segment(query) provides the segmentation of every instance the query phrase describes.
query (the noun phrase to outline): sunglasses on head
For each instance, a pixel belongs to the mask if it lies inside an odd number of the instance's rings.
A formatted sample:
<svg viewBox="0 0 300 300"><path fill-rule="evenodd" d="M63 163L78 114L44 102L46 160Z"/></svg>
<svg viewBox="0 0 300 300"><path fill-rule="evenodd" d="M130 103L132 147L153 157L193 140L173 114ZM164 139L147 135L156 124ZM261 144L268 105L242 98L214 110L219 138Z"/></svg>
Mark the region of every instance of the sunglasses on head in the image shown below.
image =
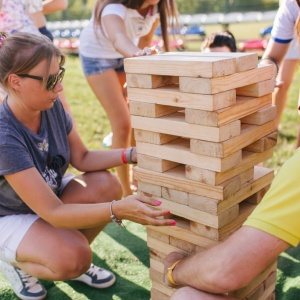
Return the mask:
<svg viewBox="0 0 300 300"><path fill-rule="evenodd" d="M61 82L62 82L64 76L65 70L66 69L62 66L61 65L59 73L55 75L49 75L48 78L27 74L16 74L21 77L25 77L41 81L46 81L46 87L49 91L53 90L56 85L58 81Z"/></svg>

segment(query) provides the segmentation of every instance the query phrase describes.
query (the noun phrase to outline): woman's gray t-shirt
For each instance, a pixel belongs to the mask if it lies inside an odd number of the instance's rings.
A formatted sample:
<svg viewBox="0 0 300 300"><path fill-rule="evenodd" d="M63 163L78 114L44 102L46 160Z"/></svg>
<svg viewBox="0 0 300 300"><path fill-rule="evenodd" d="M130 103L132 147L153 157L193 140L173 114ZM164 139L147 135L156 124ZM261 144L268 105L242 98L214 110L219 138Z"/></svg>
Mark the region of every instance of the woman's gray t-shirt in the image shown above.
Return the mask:
<svg viewBox="0 0 300 300"><path fill-rule="evenodd" d="M42 112L40 129L38 133L34 133L26 127L14 116L7 103L6 98L0 106L0 216L16 214L32 213L32 211L20 198L13 190L4 177L4 175L13 174L29 168L35 167L53 192L58 195L63 176L67 169L70 161L70 151L67 137L72 128L72 121L70 116L65 112L59 99L57 99L52 108ZM32 181L32 190L36 184Z"/></svg>

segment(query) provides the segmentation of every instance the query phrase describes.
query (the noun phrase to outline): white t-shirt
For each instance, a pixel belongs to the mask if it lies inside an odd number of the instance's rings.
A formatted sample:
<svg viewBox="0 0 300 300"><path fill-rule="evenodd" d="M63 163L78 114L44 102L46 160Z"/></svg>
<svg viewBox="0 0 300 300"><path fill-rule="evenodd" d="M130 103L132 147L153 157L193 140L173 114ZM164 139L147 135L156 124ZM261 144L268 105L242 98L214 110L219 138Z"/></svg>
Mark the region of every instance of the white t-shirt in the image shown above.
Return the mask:
<svg viewBox="0 0 300 300"><path fill-rule="evenodd" d="M157 10L157 6L153 6L145 18L139 14L137 10L128 8L121 4L109 4L102 10L102 17L109 15L117 15L123 19L126 27L127 34L134 44L138 46L139 38L149 33L154 23L159 17ZM120 53L116 51L110 40L108 39L106 30L104 26L96 26L97 34L95 34L94 21L94 17L92 17L89 23L81 32L80 39L79 52L84 56L95 58L114 59L123 57Z"/></svg>
<svg viewBox="0 0 300 300"><path fill-rule="evenodd" d="M290 43L293 39L295 35L295 31L294 27L300 10L295 0L286 0L281 3L279 8L274 21L273 28L271 33L271 37L275 42L280 43Z"/></svg>

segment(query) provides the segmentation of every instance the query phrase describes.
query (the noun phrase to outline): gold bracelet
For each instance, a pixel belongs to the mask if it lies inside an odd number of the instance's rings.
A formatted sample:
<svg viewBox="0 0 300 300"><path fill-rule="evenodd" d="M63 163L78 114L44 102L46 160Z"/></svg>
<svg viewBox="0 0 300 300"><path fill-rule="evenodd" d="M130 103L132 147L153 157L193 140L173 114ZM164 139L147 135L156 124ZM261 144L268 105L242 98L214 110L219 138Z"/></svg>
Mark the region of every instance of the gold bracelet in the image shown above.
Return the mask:
<svg viewBox="0 0 300 300"><path fill-rule="evenodd" d="M172 275L173 271L176 266L181 260L176 261L169 269L168 267L168 274L167 272L169 282L173 285L178 285L174 280Z"/></svg>

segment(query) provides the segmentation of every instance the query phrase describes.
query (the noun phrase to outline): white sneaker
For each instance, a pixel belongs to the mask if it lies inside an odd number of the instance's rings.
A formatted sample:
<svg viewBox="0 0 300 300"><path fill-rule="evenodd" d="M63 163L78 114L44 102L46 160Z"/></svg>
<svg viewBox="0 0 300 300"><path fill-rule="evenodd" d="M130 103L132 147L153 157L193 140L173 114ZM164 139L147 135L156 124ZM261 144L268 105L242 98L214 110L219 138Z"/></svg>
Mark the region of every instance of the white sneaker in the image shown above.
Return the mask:
<svg viewBox="0 0 300 300"><path fill-rule="evenodd" d="M112 132L110 133L106 136L104 137L103 142L103 146L106 147L111 147L112 143L113 132L112 134Z"/></svg>
<svg viewBox="0 0 300 300"><path fill-rule="evenodd" d="M8 263L0 261L0 270L4 275L11 285L14 292L19 299L26 300L40 300L46 298L47 292L43 286L39 283L38 279L26 273L19 268L15 267Z"/></svg>
<svg viewBox="0 0 300 300"><path fill-rule="evenodd" d="M85 283L90 286L97 288L105 288L109 287L114 284L114 283L116 279L113 273L104 269L98 267L93 264L91 264L91 265L87 272L76 278L72 279L72 280L76 281L80 281Z"/></svg>

